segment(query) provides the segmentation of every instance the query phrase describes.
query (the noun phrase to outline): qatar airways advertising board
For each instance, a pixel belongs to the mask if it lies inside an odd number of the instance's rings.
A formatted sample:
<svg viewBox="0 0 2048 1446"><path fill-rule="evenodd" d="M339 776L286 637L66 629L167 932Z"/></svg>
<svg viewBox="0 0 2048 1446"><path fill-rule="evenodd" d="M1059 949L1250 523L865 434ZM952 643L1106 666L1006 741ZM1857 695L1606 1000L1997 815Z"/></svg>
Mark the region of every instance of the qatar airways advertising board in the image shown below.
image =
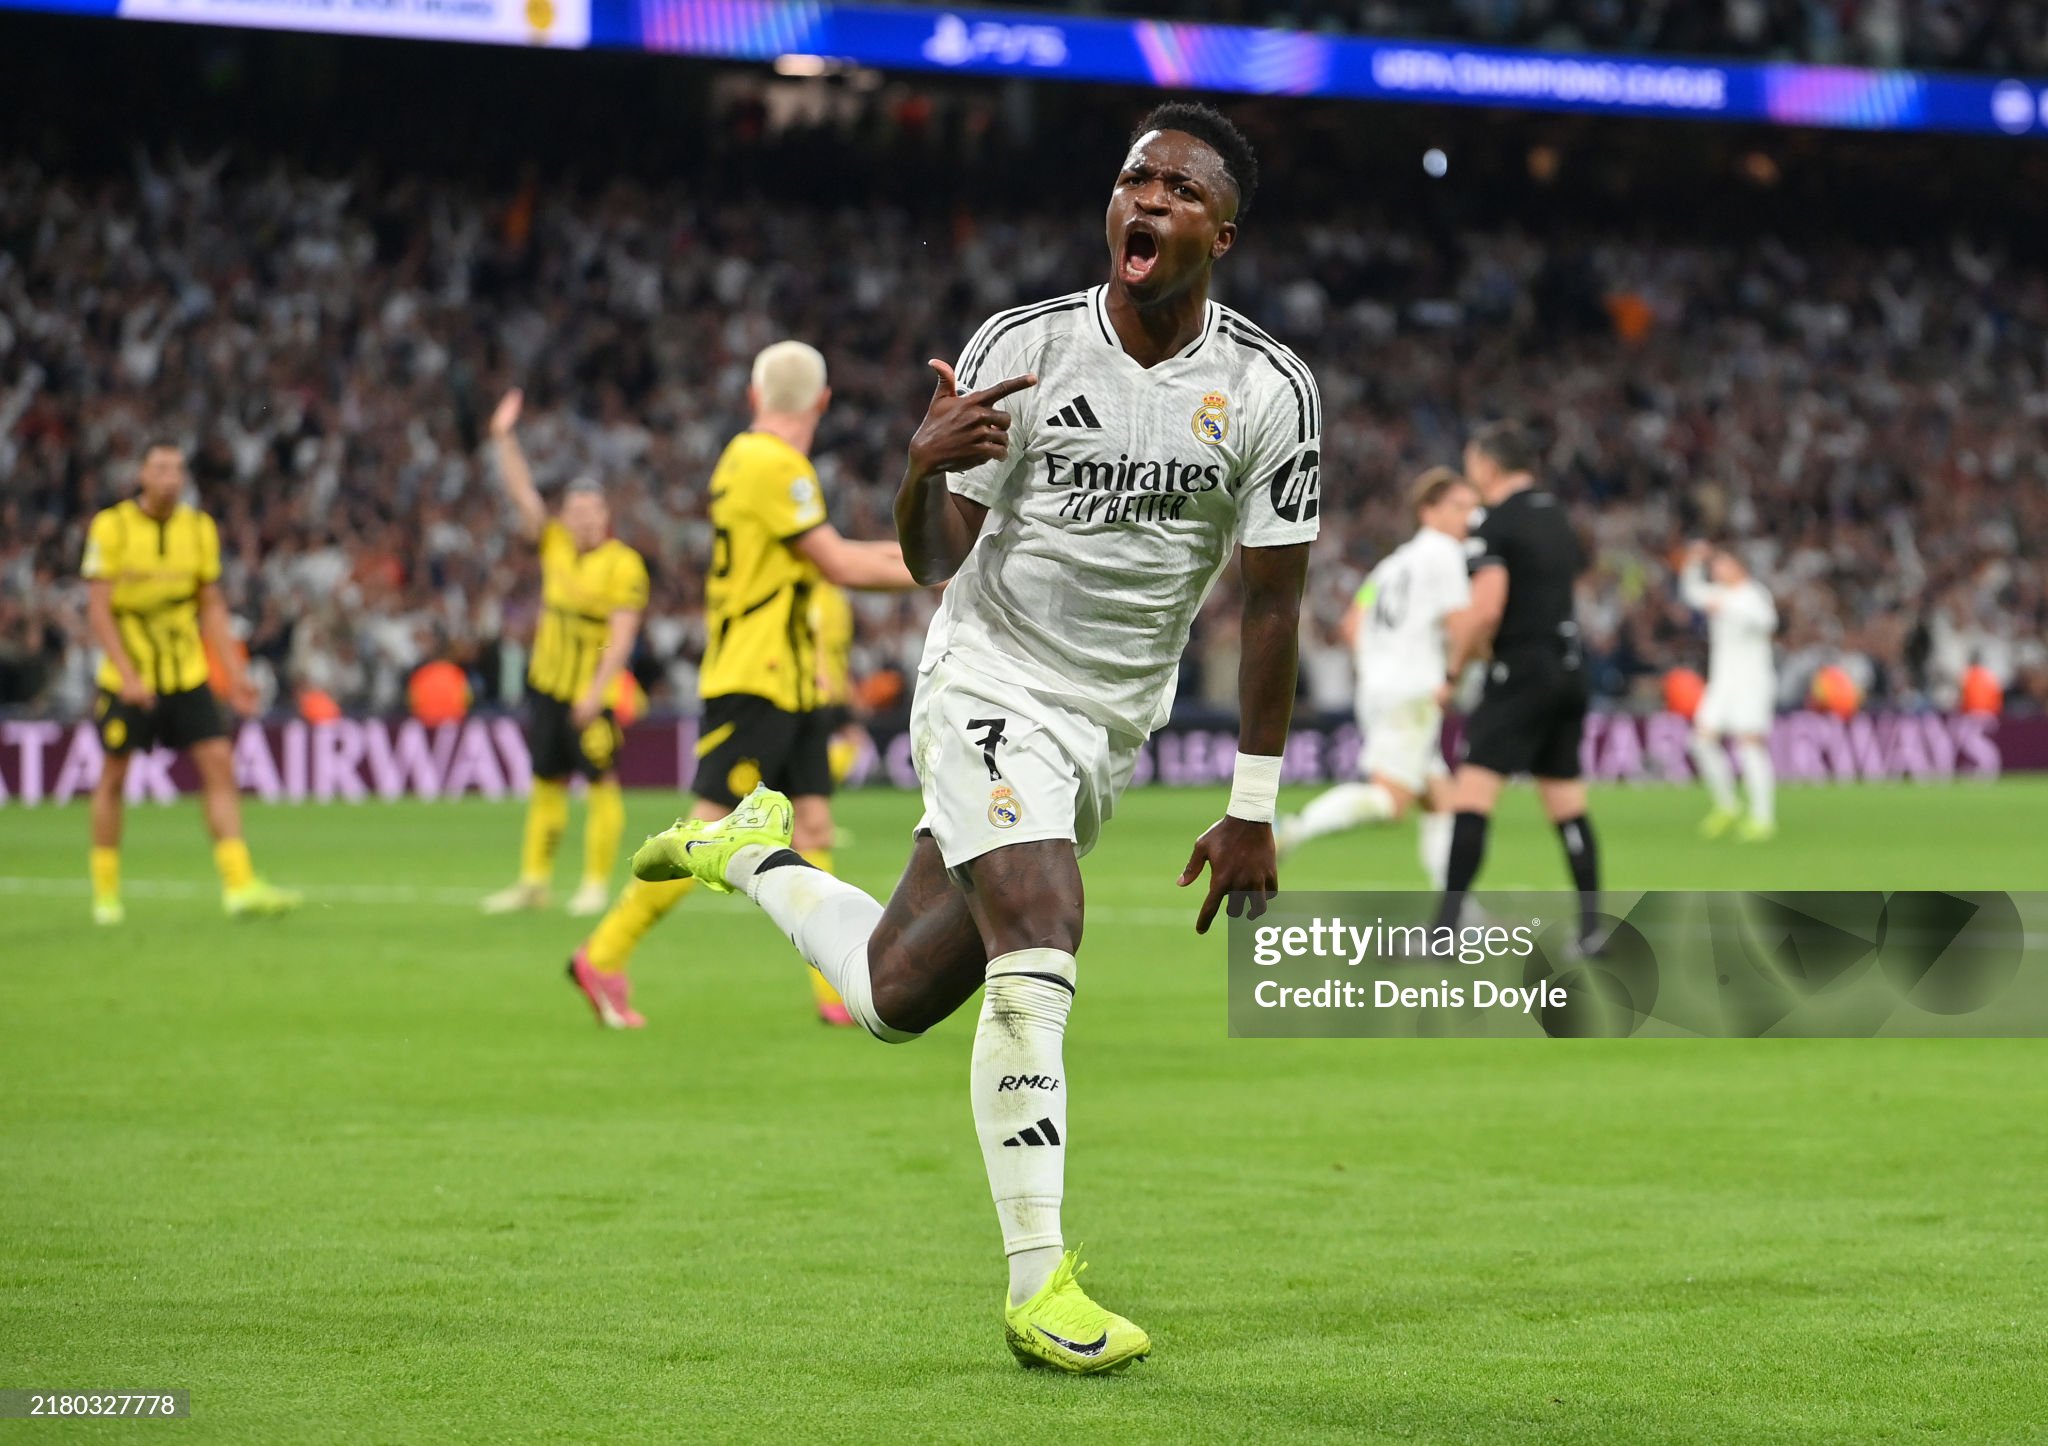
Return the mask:
<svg viewBox="0 0 2048 1446"><path fill-rule="evenodd" d="M413 719L346 718L327 723L245 721L235 735L235 761L243 790L266 801L355 802L402 798L501 797L524 794L531 780L530 756L516 718L480 716L430 729ZM1780 781L1792 784L1991 781L2006 773L2048 770L2048 718L2002 719L1989 715L1873 714L1844 719L1821 713L1797 713L1779 718L1770 741ZM99 775L103 754L91 724L19 719L0 723L0 807L64 804L85 796ZM1679 784L1692 780L1688 724L1676 715L1595 714L1589 720L1581 759L1590 780L1610 784ZM1173 723L1152 738L1137 760L1134 785L1223 786L1230 782L1237 734L1225 723ZM644 720L626 731L620 775L627 786L687 790L693 769L696 719ZM1299 722L1289 738L1284 781L1310 785L1355 774L1362 738L1348 717ZM908 734L901 726L870 729L848 786L916 787ZM197 785L188 762L159 749L132 763L128 789L135 802L171 801Z"/></svg>

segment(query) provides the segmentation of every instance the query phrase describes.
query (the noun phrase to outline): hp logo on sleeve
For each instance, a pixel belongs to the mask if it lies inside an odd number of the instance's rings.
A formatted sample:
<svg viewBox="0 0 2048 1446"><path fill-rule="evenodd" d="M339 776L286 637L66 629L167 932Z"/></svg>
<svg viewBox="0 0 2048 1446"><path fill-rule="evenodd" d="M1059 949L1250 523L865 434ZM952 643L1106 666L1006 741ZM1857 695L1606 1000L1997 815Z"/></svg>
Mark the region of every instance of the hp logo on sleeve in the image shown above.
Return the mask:
<svg viewBox="0 0 2048 1446"><path fill-rule="evenodd" d="M1320 454L1317 448L1307 448L1283 464L1274 475L1270 484L1270 499L1274 512L1284 520L1292 522L1314 519L1319 510Z"/></svg>

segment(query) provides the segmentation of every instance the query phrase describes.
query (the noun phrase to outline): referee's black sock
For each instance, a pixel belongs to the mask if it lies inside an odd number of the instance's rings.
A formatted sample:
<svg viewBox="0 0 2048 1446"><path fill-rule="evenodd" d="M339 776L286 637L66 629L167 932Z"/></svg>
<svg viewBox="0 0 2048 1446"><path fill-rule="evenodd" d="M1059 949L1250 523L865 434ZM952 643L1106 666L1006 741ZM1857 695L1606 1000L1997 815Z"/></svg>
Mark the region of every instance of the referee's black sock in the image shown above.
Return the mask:
<svg viewBox="0 0 2048 1446"><path fill-rule="evenodd" d="M1490 816L1479 812L1460 811L1454 815L1450 847L1446 872L1446 885L1437 920L1437 926L1457 928L1461 914L1465 896L1478 872L1484 856Z"/></svg>
<svg viewBox="0 0 2048 1446"><path fill-rule="evenodd" d="M1580 899L1581 919L1580 938L1583 945L1592 941L1597 929L1599 874L1597 843L1588 814L1556 822L1556 827L1566 853L1569 868Z"/></svg>

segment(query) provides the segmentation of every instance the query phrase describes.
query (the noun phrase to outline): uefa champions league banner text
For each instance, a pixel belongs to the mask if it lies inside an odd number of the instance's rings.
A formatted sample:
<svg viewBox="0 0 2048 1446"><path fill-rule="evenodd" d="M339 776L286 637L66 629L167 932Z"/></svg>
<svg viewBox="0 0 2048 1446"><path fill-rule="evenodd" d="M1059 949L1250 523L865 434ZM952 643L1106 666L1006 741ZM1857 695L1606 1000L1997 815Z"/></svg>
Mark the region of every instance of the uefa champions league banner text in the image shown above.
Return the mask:
<svg viewBox="0 0 2048 1446"><path fill-rule="evenodd" d="M1228 946L1228 1032L1243 1037L2037 1037L2048 1034L2048 893L1919 892L1614 892L1603 896L1601 926L1590 955L1579 948L1579 898L1569 893L1487 891L1470 894L1458 926L1438 925L1439 895L1418 893L1281 893L1259 919L1232 918Z"/></svg>
<svg viewBox="0 0 2048 1446"><path fill-rule="evenodd" d="M414 720L367 717L314 725L299 721L242 723L235 737L236 767L244 789L266 800L291 802L519 795L530 785L530 758L515 717L481 715L430 729ZM2004 773L2048 770L2048 718L2002 719L1985 715L1879 714L1843 719L1816 712L1780 716L1770 742L1780 781L1791 783L1992 779ZM15 718L0 723L0 806L67 802L89 792L100 770L101 749L92 724ZM1688 723L1676 715L1594 714L1588 719L1582 756L1586 776L1597 782L1683 783L1693 779ZM1138 757L1134 785L1228 786L1237 742L1234 719L1177 719L1152 738ZM694 771L695 718L642 720L626 730L619 771L627 787L684 789ZM1354 775L1363 739L1348 715L1299 720L1288 741L1284 782L1312 785ZM871 728L848 784L915 788L908 733L901 724L876 724ZM133 801L166 801L197 787L189 764L163 751L135 757L128 788ZM1445 741L1455 757L1455 731Z"/></svg>

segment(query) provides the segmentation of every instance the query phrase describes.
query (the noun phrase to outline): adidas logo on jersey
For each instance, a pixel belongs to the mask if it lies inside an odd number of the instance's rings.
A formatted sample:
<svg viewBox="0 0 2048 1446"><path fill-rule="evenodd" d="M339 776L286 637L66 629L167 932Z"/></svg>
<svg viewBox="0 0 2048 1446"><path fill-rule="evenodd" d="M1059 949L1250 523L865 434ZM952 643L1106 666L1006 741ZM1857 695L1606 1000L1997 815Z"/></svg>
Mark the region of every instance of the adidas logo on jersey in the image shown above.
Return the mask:
<svg viewBox="0 0 2048 1446"><path fill-rule="evenodd" d="M1085 395L1078 395L1045 422L1047 426L1056 426L1074 429L1089 429L1100 430L1102 425L1090 407Z"/></svg>
<svg viewBox="0 0 2048 1446"><path fill-rule="evenodd" d="M1034 1126L1025 1128L1002 1142L1004 1147L1037 1146L1059 1146L1062 1142L1059 1134L1050 1118L1041 1118Z"/></svg>

